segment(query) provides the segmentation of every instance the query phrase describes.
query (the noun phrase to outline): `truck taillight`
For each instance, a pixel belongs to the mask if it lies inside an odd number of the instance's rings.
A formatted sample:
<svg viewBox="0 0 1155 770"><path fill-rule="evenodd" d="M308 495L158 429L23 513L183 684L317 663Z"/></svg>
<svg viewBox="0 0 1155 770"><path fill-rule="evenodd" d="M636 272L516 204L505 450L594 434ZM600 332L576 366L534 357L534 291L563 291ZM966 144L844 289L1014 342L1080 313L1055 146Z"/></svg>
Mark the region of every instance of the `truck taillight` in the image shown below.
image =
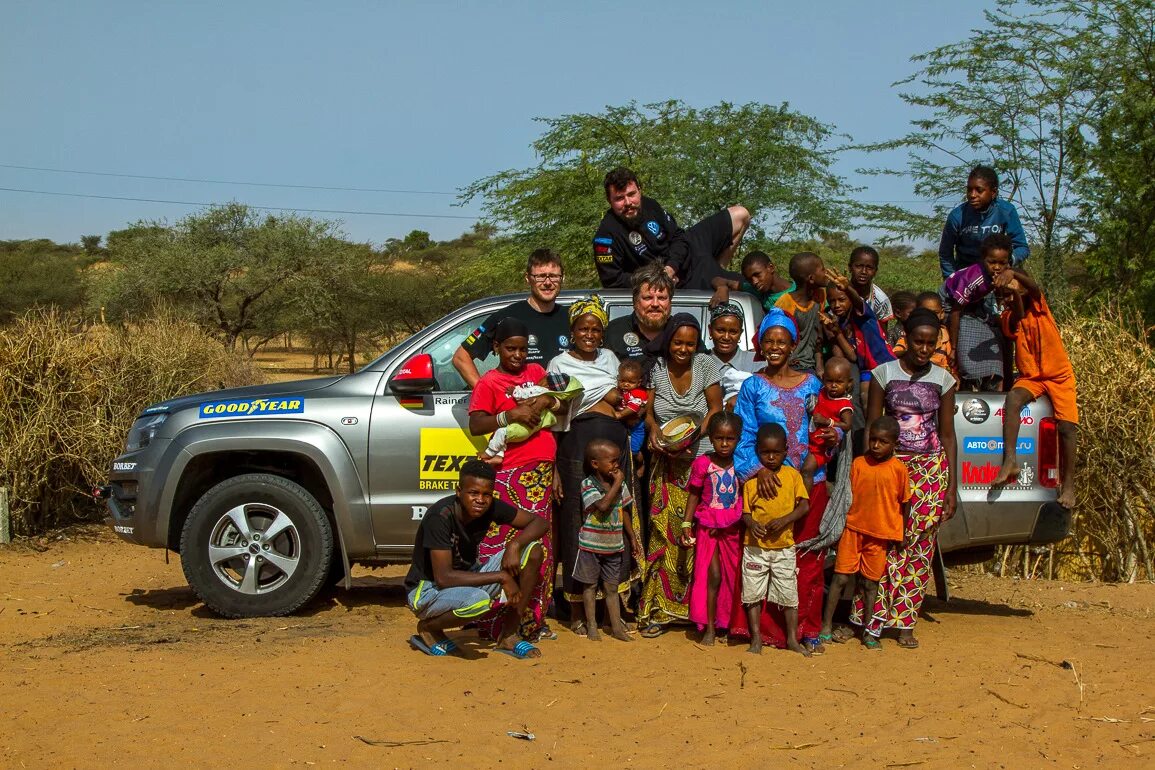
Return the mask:
<svg viewBox="0 0 1155 770"><path fill-rule="evenodd" d="M1040 420L1038 424L1039 461L1039 479L1041 486L1048 488L1055 488L1059 486L1062 470L1059 466L1059 453L1057 420L1051 416Z"/></svg>

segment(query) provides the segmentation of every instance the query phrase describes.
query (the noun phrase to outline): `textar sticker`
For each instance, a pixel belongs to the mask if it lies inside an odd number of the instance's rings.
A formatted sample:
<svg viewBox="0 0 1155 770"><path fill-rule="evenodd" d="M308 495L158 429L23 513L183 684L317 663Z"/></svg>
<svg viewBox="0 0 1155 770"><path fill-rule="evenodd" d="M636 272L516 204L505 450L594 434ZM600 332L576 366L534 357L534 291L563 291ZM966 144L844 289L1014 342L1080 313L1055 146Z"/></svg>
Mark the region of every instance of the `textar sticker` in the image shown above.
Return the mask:
<svg viewBox="0 0 1155 770"><path fill-rule="evenodd" d="M199 417L203 419L237 416L295 413L303 413L304 400L300 398L260 398L256 399L235 400L203 403L199 410Z"/></svg>
<svg viewBox="0 0 1155 770"><path fill-rule="evenodd" d="M485 437L472 437L460 428L424 428L420 433L418 464L419 490L451 491L455 488L458 481L461 468L468 459L475 458L486 443Z"/></svg>

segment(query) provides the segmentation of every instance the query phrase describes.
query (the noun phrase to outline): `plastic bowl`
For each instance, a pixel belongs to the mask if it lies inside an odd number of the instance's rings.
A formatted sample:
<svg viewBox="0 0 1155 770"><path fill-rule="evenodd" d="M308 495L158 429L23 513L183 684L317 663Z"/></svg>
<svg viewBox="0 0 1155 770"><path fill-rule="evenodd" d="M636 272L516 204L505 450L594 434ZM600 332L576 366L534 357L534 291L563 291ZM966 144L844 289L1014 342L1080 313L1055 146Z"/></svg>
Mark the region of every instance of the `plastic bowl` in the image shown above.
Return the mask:
<svg viewBox="0 0 1155 770"><path fill-rule="evenodd" d="M697 419L691 415L685 415L670 420L661 426L657 440L664 449L671 452L678 452L686 449L699 439L700 430Z"/></svg>

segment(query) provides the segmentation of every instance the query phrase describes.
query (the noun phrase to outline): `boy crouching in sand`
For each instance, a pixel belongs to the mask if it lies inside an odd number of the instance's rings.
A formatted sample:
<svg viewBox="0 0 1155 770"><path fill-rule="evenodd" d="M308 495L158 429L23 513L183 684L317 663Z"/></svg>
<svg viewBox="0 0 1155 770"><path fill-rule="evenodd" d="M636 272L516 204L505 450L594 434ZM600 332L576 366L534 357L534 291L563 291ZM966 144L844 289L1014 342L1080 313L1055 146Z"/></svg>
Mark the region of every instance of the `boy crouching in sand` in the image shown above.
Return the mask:
<svg viewBox="0 0 1155 770"><path fill-rule="evenodd" d="M909 475L905 464L894 456L899 433L899 423L892 417L884 415L874 420L869 427L867 454L854 460L851 470L852 503L846 519L846 527L838 544L834 575L826 602L820 639L824 641L845 642L853 635L848 628L842 627L832 633L832 623L834 612L846 586L860 576L864 583L865 607L873 608L877 597L878 585L886 569L888 549L895 543L902 541L911 493ZM864 631L861 644L872 650L881 649L880 639Z"/></svg>
<svg viewBox="0 0 1155 770"><path fill-rule="evenodd" d="M780 485L775 498L764 498L758 495L758 478L751 479L744 484L743 522L747 531L742 560L742 601L747 610L751 641L748 652L760 655L762 646L760 626L763 601L778 604L784 611L787 648L808 657L812 653L798 641L798 597L796 553L794 547L793 524L805 517L809 509L809 496L800 473L792 467L784 464L787 452L787 439L784 428L776 423L767 423L758 428L755 447L761 464L775 474Z"/></svg>
<svg viewBox="0 0 1155 770"><path fill-rule="evenodd" d="M487 614L504 593L503 624L496 650L518 658L540 658L541 652L528 641L518 641L519 620L538 582L543 553L540 541L549 528L545 520L526 511L517 509L494 497L495 469L481 460L471 459L463 463L455 493L431 505L417 530L410 569L404 581L408 606L418 616L417 633L408 639L411 646L431 656L443 656L455 653L459 647L444 631L465 625ZM492 524L507 524L520 531L506 546L483 563L478 561L478 548Z"/></svg>
<svg viewBox="0 0 1155 770"><path fill-rule="evenodd" d="M585 461L589 474L581 483L581 498L585 519L579 531L577 560L573 572L574 580L583 585L582 596L586 620L587 638L592 641L600 641L596 612L596 597L599 584L603 591L612 637L622 641L632 641L621 619L621 603L618 597L619 587L627 576L624 571L624 551L627 538L637 563L644 563L641 547L632 527L631 518L626 508L634 503L621 466L621 449L607 439L593 439L585 449Z"/></svg>

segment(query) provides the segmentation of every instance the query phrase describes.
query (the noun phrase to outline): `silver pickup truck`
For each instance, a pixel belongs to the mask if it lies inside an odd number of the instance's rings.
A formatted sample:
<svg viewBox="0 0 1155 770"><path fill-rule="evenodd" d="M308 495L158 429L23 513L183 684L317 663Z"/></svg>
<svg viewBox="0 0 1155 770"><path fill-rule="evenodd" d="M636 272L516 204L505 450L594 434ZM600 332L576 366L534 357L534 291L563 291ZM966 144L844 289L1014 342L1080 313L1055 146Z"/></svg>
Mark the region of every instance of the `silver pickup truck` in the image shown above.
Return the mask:
<svg viewBox="0 0 1155 770"><path fill-rule="evenodd" d="M348 582L350 565L406 562L409 558L417 525L431 503L452 491L460 466L484 444L467 433L469 390L450 362L459 343L491 313L522 297L504 296L473 302L405 340L355 374L218 391L175 398L146 408L131 427L124 452L113 461L108 485L97 490L107 503L109 524L122 539L136 544L179 552L188 583L211 610L228 617L288 614L304 606L327 583ZM938 542L947 562L985 561L999 544L1052 543L1068 535L1070 514L1055 503L1058 476L1055 425L1045 400L1024 409L1018 453L1024 467L1017 484L992 493L989 486L1001 454L1001 393L960 396L956 416L961 481L959 514L943 528ZM708 292L678 292L672 309L706 320ZM605 291L611 318L631 313L631 296L626 291ZM735 294L755 328L763 312L751 296ZM478 367L482 373L497 364L492 355ZM570 291L558 298L563 304L582 293Z"/></svg>

